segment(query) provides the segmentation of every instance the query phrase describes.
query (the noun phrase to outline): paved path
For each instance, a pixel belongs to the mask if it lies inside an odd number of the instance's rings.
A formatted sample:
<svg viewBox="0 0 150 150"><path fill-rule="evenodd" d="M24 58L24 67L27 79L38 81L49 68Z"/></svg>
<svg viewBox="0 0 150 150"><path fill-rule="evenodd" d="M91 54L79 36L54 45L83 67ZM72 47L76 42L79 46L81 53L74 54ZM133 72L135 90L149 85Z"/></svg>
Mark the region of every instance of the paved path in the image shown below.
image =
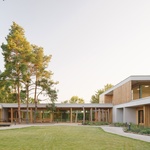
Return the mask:
<svg viewBox="0 0 150 150"><path fill-rule="evenodd" d="M127 133L123 131L122 127L113 127L105 126L101 126L102 129L106 132L107 132L119 135L132 138L135 139L142 140L143 141L150 142L150 136L144 135L135 134L131 133Z"/></svg>
<svg viewBox="0 0 150 150"><path fill-rule="evenodd" d="M148 142L150 142L150 136L135 134L131 133L127 133L123 131L122 127L118 127L102 126L93 126L96 127L100 127L106 132L107 132L123 136L131 138L140 140ZM45 124L38 123L40 124L22 124L12 125L8 127L0 127L0 130L13 129L18 128L22 128L34 126L52 126L63 125L78 126L82 126L81 124L75 123L53 123L55 124L51 123L53 124L49 123L43 123ZM94 127L92 126L84 126L87 127Z"/></svg>

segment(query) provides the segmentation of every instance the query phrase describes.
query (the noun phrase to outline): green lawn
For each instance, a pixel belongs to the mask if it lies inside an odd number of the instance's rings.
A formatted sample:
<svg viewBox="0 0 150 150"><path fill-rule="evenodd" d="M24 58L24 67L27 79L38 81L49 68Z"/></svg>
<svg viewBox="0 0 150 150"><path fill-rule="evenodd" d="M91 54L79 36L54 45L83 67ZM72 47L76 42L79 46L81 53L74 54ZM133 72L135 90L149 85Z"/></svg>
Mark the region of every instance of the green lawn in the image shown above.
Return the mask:
<svg viewBox="0 0 150 150"><path fill-rule="evenodd" d="M47 127L31 127L19 129L5 130L0 130L0 150L146 150L150 149L150 143L132 139L104 132L101 128L88 127L82 126L51 126Z"/></svg>

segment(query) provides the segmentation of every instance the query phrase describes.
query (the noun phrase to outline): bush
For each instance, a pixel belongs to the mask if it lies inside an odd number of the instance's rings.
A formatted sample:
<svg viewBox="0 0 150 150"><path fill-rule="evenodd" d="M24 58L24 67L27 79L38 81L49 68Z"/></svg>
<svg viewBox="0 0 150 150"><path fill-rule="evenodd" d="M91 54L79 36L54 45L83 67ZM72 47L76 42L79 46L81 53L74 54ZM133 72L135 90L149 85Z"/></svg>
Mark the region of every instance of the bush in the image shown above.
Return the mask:
<svg viewBox="0 0 150 150"><path fill-rule="evenodd" d="M117 122L116 123L112 123L111 126L120 127L127 127L127 123L123 123Z"/></svg>
<svg viewBox="0 0 150 150"><path fill-rule="evenodd" d="M142 130L138 133L143 134L145 134L150 135L150 127L149 129L147 128Z"/></svg>
<svg viewBox="0 0 150 150"><path fill-rule="evenodd" d="M95 122L87 121L83 124L86 125L97 125L95 126L104 125L108 125L110 123L106 122Z"/></svg>
<svg viewBox="0 0 150 150"><path fill-rule="evenodd" d="M130 130L128 127L125 129L127 132L131 132L139 134L143 134L150 135L150 128L149 127L145 127L140 125L130 124Z"/></svg>

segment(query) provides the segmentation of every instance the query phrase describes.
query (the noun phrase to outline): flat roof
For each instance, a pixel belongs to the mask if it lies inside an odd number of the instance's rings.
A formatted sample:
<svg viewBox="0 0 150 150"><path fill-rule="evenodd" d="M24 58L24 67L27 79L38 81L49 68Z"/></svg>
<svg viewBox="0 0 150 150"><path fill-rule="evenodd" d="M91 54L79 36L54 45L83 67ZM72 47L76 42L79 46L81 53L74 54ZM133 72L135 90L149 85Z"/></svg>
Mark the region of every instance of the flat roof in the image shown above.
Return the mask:
<svg viewBox="0 0 150 150"><path fill-rule="evenodd" d="M150 75L134 75L130 76L117 84L103 93L99 96L104 95L110 93L115 89L126 83L130 81L150 81Z"/></svg>
<svg viewBox="0 0 150 150"><path fill-rule="evenodd" d="M69 104L59 103L55 103L55 106L59 108L84 108L82 107L87 108L111 108L114 106L110 103L103 104L97 103L92 103L76 104ZM18 104L16 103L0 103L0 109L1 107L4 108L17 108L18 106ZM37 107L42 108L47 108L45 107L49 104L38 104ZM25 108L28 106L25 104L21 104L20 106L21 108ZM29 104L29 108L34 108L35 106L35 104Z"/></svg>

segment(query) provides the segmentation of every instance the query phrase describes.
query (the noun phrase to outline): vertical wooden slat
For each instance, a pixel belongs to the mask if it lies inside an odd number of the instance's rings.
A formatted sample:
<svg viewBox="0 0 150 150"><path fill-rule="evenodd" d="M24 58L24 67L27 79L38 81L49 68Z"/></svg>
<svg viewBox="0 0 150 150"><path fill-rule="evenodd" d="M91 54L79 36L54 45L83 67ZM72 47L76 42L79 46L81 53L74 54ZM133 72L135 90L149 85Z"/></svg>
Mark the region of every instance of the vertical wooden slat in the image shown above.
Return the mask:
<svg viewBox="0 0 150 150"><path fill-rule="evenodd" d="M31 107L30 109L30 122L33 123L33 117L32 119L33 115L33 111Z"/></svg>
<svg viewBox="0 0 150 150"><path fill-rule="evenodd" d="M11 122L12 124L14 119L13 118L13 108L11 108Z"/></svg>
<svg viewBox="0 0 150 150"><path fill-rule="evenodd" d="M110 122L110 120L109 109L108 110L108 122Z"/></svg>
<svg viewBox="0 0 150 150"><path fill-rule="evenodd" d="M72 108L70 108L70 123L72 123Z"/></svg>
<svg viewBox="0 0 150 150"><path fill-rule="evenodd" d="M97 110L95 106L95 121L97 121Z"/></svg>
<svg viewBox="0 0 150 150"><path fill-rule="evenodd" d="M100 109L98 109L98 122L100 122Z"/></svg>
<svg viewBox="0 0 150 150"><path fill-rule="evenodd" d="M104 123L104 110L102 108L102 120Z"/></svg>
<svg viewBox="0 0 150 150"><path fill-rule="evenodd" d="M42 112L40 110L40 121L42 124Z"/></svg>
<svg viewBox="0 0 150 150"><path fill-rule="evenodd" d="M83 105L83 125L85 122L85 109Z"/></svg>
<svg viewBox="0 0 150 150"><path fill-rule="evenodd" d="M107 110L105 110L105 122L108 122L107 114Z"/></svg>
<svg viewBox="0 0 150 150"><path fill-rule="evenodd" d="M93 111L91 107L90 112L90 119L91 123L93 120L92 111Z"/></svg>

